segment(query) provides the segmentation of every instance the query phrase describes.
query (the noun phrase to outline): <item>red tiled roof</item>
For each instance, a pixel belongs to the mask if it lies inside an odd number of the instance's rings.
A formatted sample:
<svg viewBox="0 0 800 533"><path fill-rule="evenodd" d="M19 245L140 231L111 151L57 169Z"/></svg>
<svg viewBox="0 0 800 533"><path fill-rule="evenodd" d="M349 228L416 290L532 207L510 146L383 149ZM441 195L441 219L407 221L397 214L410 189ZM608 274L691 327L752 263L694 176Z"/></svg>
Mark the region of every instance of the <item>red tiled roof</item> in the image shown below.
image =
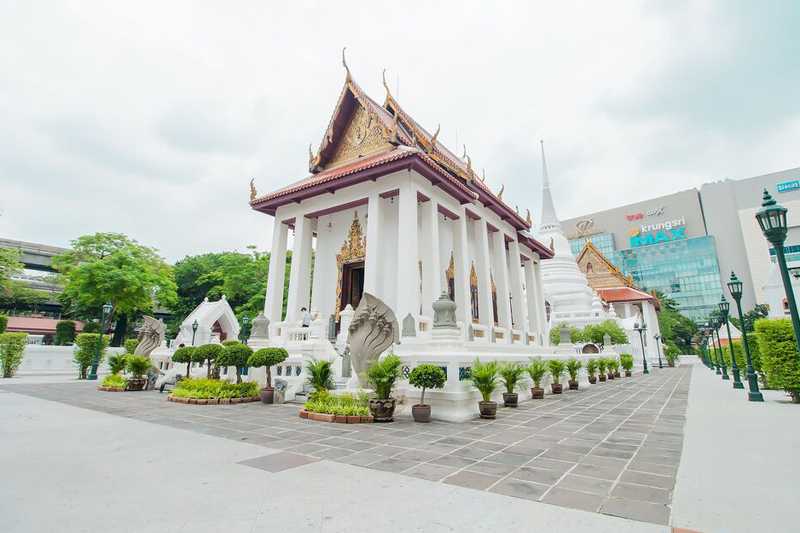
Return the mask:
<svg viewBox="0 0 800 533"><path fill-rule="evenodd" d="M43 317L27 317L9 316L6 332L25 332L31 334L45 335L50 334L55 334L57 323L61 320ZM75 321L75 327L77 333L83 331L83 322Z"/></svg>
<svg viewBox="0 0 800 533"><path fill-rule="evenodd" d="M655 302L656 298L650 294L630 287L616 287L614 288L601 288L596 290L602 300L608 303L642 301L646 300Z"/></svg>

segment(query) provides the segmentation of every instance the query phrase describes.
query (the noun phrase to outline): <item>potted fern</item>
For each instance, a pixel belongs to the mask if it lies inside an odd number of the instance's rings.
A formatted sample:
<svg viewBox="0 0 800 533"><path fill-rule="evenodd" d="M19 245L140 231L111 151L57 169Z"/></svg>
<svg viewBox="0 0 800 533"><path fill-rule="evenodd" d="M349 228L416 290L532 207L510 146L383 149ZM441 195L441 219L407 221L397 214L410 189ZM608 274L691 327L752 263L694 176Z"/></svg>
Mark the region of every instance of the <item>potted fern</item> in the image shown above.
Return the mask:
<svg viewBox="0 0 800 533"><path fill-rule="evenodd" d="M553 394L561 394L563 390L563 387L560 381L565 369L565 363L559 359L552 359L547 362L549 372L551 376L551 390Z"/></svg>
<svg viewBox="0 0 800 533"><path fill-rule="evenodd" d="M606 373L608 363L606 358L598 358L597 360L599 380L600 382L604 382L607 380Z"/></svg>
<svg viewBox="0 0 800 533"><path fill-rule="evenodd" d="M420 403L412 406L412 415L415 422L420 422L425 423L430 422L431 416L431 406L424 403L424 397L426 389L443 388L446 380L446 376L443 370L438 366L431 364L423 364L414 368L409 375L409 384L413 386L421 389Z"/></svg>
<svg viewBox="0 0 800 533"><path fill-rule="evenodd" d="M610 370L614 378L620 378L621 376L619 369L620 367L620 362L618 358L611 358L610 361Z"/></svg>
<svg viewBox="0 0 800 533"><path fill-rule="evenodd" d="M569 390L578 390L579 386L578 378L578 374L583 365L581 361L575 358L570 358L566 363L566 368L570 378L568 382Z"/></svg>
<svg viewBox="0 0 800 533"><path fill-rule="evenodd" d="M588 380L590 384L596 384L597 380L598 360L594 358L590 358L586 364L586 368L588 376Z"/></svg>
<svg viewBox="0 0 800 533"><path fill-rule="evenodd" d="M498 371L502 382L507 391L503 393L504 406L509 407L518 407L518 394L516 390L523 373L525 372L525 369L517 363L507 363L500 366Z"/></svg>
<svg viewBox="0 0 800 533"><path fill-rule="evenodd" d="M138 355L126 356L125 360L126 364L125 369L131 376L127 381L127 390L134 391L139 391L143 390L147 382L147 378L145 376L151 365L149 357Z"/></svg>
<svg viewBox="0 0 800 533"><path fill-rule="evenodd" d="M470 379L473 385L477 388L481 395L482 399L479 403L479 407L480 417L486 419L495 419L498 404L490 399L497 386L497 374L498 366L495 361L483 363L476 359L471 370Z"/></svg>
<svg viewBox="0 0 800 533"><path fill-rule="evenodd" d="M392 422L396 404L396 399L391 396L392 390L396 381L399 377L401 372L401 360L394 353L382 358L372 364L367 371L367 380L373 387L375 391L375 398L369 399L369 407L375 422Z"/></svg>
<svg viewBox="0 0 800 533"><path fill-rule="evenodd" d="M614 359L609 357L605 359L606 365L607 377L610 381L611 380L615 379L615 376L613 368L614 363Z"/></svg>
<svg viewBox="0 0 800 533"><path fill-rule="evenodd" d="M620 363L625 372L625 377L631 377L632 373L632 369L634 364L633 357L631 354L624 353L620 355Z"/></svg>
<svg viewBox="0 0 800 533"><path fill-rule="evenodd" d="M526 369L534 385L531 389L531 395L532 399L543 399L544 395L544 389L540 387L541 381L547 371L547 367L544 361L540 358L531 359L531 361Z"/></svg>

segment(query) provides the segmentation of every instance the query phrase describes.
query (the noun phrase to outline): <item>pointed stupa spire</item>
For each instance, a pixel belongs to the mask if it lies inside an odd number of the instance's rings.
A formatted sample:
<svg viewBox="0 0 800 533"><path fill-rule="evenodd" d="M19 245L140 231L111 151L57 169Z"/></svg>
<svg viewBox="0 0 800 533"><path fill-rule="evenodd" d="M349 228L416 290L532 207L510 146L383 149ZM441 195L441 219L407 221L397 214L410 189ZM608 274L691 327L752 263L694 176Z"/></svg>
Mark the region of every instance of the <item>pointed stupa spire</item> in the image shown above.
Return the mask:
<svg viewBox="0 0 800 533"><path fill-rule="evenodd" d="M542 206L541 215L540 232L551 231L560 227L560 223L555 211L550 189L550 185L543 140L540 140L542 163Z"/></svg>

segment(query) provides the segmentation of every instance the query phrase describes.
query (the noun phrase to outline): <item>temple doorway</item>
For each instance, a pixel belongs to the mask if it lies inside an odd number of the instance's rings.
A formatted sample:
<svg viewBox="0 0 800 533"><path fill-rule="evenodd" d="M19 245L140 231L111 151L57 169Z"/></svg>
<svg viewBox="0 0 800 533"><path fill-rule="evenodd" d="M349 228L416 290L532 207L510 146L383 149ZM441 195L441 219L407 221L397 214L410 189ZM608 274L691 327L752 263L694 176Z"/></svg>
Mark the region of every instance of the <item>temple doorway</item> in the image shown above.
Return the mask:
<svg viewBox="0 0 800 533"><path fill-rule="evenodd" d="M363 293L364 283L364 261L345 263L342 268L342 280L340 309L344 309L349 304L355 309L359 304Z"/></svg>

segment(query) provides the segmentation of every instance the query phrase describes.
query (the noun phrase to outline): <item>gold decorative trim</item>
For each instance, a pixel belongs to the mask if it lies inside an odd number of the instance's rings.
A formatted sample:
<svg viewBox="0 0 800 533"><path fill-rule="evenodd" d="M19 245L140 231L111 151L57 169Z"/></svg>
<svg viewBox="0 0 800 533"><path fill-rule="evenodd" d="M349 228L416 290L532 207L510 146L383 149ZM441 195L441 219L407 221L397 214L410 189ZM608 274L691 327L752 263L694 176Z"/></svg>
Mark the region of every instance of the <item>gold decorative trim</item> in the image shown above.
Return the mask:
<svg viewBox="0 0 800 533"><path fill-rule="evenodd" d="M454 255L452 251L451 250L451 254L449 263L448 267L446 271L446 278L448 281L454 279L455 266L454 265Z"/></svg>
<svg viewBox="0 0 800 533"><path fill-rule="evenodd" d="M335 309L335 317L338 322L341 310L341 300L343 269L344 265L365 260L366 252L366 238L363 234L362 227L356 211L347 237L344 242L339 252L336 256L337 268L337 279Z"/></svg>
<svg viewBox="0 0 800 533"><path fill-rule="evenodd" d="M478 279L475 267L474 262L472 262L470 272L470 286L473 287L477 287L478 285Z"/></svg>

